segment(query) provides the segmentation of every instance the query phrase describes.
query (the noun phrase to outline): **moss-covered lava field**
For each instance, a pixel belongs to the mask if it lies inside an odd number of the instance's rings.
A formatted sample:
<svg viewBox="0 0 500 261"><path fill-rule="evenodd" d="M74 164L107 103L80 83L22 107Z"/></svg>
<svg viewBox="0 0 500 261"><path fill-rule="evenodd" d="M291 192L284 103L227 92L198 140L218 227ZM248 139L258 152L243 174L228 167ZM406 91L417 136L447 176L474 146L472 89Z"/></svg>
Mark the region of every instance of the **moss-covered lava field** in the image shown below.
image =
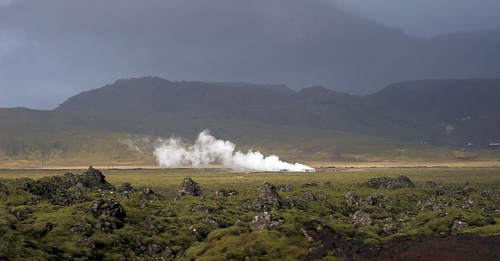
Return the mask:
<svg viewBox="0 0 500 261"><path fill-rule="evenodd" d="M170 170L100 170L90 169L71 173L60 170L0 170L0 260L173 260L450 260L500 260L500 168L322 169L315 173L241 173L215 169L201 170L186 169Z"/></svg>

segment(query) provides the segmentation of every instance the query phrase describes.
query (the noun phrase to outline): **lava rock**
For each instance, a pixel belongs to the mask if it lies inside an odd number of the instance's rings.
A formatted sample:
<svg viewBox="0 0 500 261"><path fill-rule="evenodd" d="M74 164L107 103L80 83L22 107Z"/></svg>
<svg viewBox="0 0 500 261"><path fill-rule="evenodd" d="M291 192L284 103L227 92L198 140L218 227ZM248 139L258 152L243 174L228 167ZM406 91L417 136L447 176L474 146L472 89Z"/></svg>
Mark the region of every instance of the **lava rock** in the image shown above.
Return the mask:
<svg viewBox="0 0 500 261"><path fill-rule="evenodd" d="M427 181L425 182L421 185L424 188L432 188L441 187L444 185L440 183L439 184L433 181Z"/></svg>
<svg viewBox="0 0 500 261"><path fill-rule="evenodd" d="M82 184L85 187L90 188L94 190L102 189L107 190L115 190L114 186L109 183L105 180L105 176L99 170L95 169L91 166L90 166L88 170L83 173L79 178L78 176L78 183Z"/></svg>
<svg viewBox="0 0 500 261"><path fill-rule="evenodd" d="M455 232L460 228L467 227L469 226L467 222L462 221L458 220L455 220L452 226L451 231Z"/></svg>
<svg viewBox="0 0 500 261"><path fill-rule="evenodd" d="M219 189L215 191L215 196L218 197L228 197L237 195L238 193L237 191L232 189L230 190L223 189Z"/></svg>
<svg viewBox="0 0 500 261"><path fill-rule="evenodd" d="M269 183L265 182L266 183L263 183L259 189L260 192L258 197L255 201L254 203L254 207L263 211L269 211L272 207L279 208L282 206L282 201L278 194L278 193L275 186Z"/></svg>
<svg viewBox="0 0 500 261"><path fill-rule="evenodd" d="M372 220L369 214L360 210L357 210L352 216L352 222L355 225L363 226L370 225L372 224Z"/></svg>
<svg viewBox="0 0 500 261"><path fill-rule="evenodd" d="M252 231L261 230L270 230L275 229L282 225L285 222L281 219L277 218L275 218L273 214L269 212L263 212L253 217L252 222L250 229L251 228Z"/></svg>
<svg viewBox="0 0 500 261"><path fill-rule="evenodd" d="M22 179L18 181L19 184L22 189L34 195L39 196L43 199L49 200L52 204L59 205L70 205L76 202L83 202L89 200L83 196L81 189L93 191L112 190L116 189L111 184L106 181L104 175L99 171L89 166L89 169L81 175L76 175L71 173L67 173L63 176L44 177L38 180Z"/></svg>
<svg viewBox="0 0 500 261"><path fill-rule="evenodd" d="M401 222L395 221L393 218L389 217L385 219L384 218L384 223L382 226L383 231L382 235L385 236L397 233L403 226L404 224Z"/></svg>
<svg viewBox="0 0 500 261"><path fill-rule="evenodd" d="M81 225L77 224L73 225L68 229L73 233L81 233L85 232L85 227Z"/></svg>
<svg viewBox="0 0 500 261"><path fill-rule="evenodd" d="M80 246L84 247L95 248L95 245L92 239L92 237L82 236L84 237L80 237L77 241L77 245Z"/></svg>
<svg viewBox="0 0 500 261"><path fill-rule="evenodd" d="M301 229L307 241L310 245L308 253L301 257L300 260L319 260L331 253L335 256L343 258L347 260L371 260L380 253L381 247L380 245L366 244L361 241L345 239L341 233L337 232L329 226L321 223L321 221L313 220L306 223L304 228Z"/></svg>
<svg viewBox="0 0 500 261"><path fill-rule="evenodd" d="M359 201L359 205L369 205L373 206L378 204L379 200L384 196L377 194L372 194L374 195L369 195L365 197L362 197Z"/></svg>
<svg viewBox="0 0 500 261"><path fill-rule="evenodd" d="M358 196L355 192L351 191L348 191L345 196L346 201L347 205L351 206L358 205Z"/></svg>
<svg viewBox="0 0 500 261"><path fill-rule="evenodd" d="M312 182L313 183L306 183L300 186L302 188L316 187L320 186L316 183Z"/></svg>
<svg viewBox="0 0 500 261"><path fill-rule="evenodd" d="M120 191L125 191L130 192L134 190L134 189L131 183L127 182L126 182L122 184L120 188Z"/></svg>
<svg viewBox="0 0 500 261"><path fill-rule="evenodd" d="M164 199L165 198L161 195L155 193L151 188L145 187L140 189L140 195L141 195L143 199L152 200Z"/></svg>
<svg viewBox="0 0 500 261"><path fill-rule="evenodd" d="M289 184L284 184L286 185L280 185L277 187L280 192L289 192L293 191L293 186Z"/></svg>
<svg viewBox="0 0 500 261"><path fill-rule="evenodd" d="M429 210L436 211L443 210L444 208L452 206L453 204L452 202L446 199L442 198L439 199L434 197L432 197L423 202L419 202L419 205L421 205L421 211L425 210Z"/></svg>
<svg viewBox="0 0 500 261"><path fill-rule="evenodd" d="M302 193L302 194L299 198L299 202L307 203L310 202L322 202L326 201L327 197L326 195L318 194L320 193L315 193L311 191L306 191Z"/></svg>
<svg viewBox="0 0 500 261"><path fill-rule="evenodd" d="M210 210L203 204L198 204L194 206L193 207L191 210L193 212L207 212Z"/></svg>
<svg viewBox="0 0 500 261"><path fill-rule="evenodd" d="M185 177L187 178L184 178L183 183L182 183L178 193L174 200L178 200L187 195L192 196L200 196L204 199L204 196L199 185L189 177Z"/></svg>
<svg viewBox="0 0 500 261"><path fill-rule="evenodd" d="M99 199L93 205L92 204L91 211L94 217L107 216L113 217L123 221L126 216L125 210L123 208L120 204L116 199L105 200L103 199Z"/></svg>
<svg viewBox="0 0 500 261"><path fill-rule="evenodd" d="M220 226L216 219L212 215L208 214L206 218L204 218L202 222L204 222L204 223L216 228L219 228Z"/></svg>
<svg viewBox="0 0 500 261"><path fill-rule="evenodd" d="M394 178L383 177L370 179L366 184L368 187L376 189L392 189L411 188L415 187L414 183L407 177L402 175L400 177Z"/></svg>
<svg viewBox="0 0 500 261"><path fill-rule="evenodd" d="M290 203L292 203L291 205L287 205L287 207L291 207L295 204L299 209L306 210L307 210L308 206L308 203L313 202L320 202L324 204L326 202L327 196L312 192L313 191L304 191L297 201L293 202Z"/></svg>

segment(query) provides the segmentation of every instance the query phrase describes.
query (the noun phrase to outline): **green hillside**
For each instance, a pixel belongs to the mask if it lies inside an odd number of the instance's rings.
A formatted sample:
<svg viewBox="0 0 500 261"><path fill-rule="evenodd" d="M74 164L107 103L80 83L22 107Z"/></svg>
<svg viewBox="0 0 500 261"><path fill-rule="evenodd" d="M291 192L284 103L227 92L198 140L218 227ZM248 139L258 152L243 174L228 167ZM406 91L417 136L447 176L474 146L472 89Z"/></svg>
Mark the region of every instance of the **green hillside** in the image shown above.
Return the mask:
<svg viewBox="0 0 500 261"><path fill-rule="evenodd" d="M41 164L61 163L88 164L95 162L106 163L120 161L144 160L144 156L127 149L127 145L123 141L130 137L130 134L101 130L84 124L78 125L72 124L71 119L62 117L49 111L40 111L21 108L14 109L0 109L0 161L6 166L30 162L30 166L41 166Z"/></svg>
<svg viewBox="0 0 500 261"><path fill-rule="evenodd" d="M307 88L298 92L284 91L283 86L273 86L245 84L186 82L172 82L156 77L117 80L114 84L73 96L53 111L41 111L22 108L0 109L0 152L3 166L22 161L40 164L80 164L85 165L156 164L152 152L158 138L180 137L191 143L202 130L209 129L216 138L233 141L241 151L258 150L266 155L275 154L287 161L314 162L411 162L434 161L497 160L500 150L489 149L486 143L500 140L500 107L495 101L500 95L499 80L421 81L396 84L374 95L360 97L334 91L319 86Z"/></svg>
<svg viewBox="0 0 500 261"><path fill-rule="evenodd" d="M68 115L23 109L2 109L0 113L0 140L3 165L24 162L35 162L38 167L44 160L46 165L71 164L90 165L112 165L155 164L152 152L157 137L183 137L188 143L193 141L198 133L205 129L210 129L215 138L229 140L236 144L239 151L258 150L266 155L275 154L285 161L298 162L381 162L455 161L461 158L474 158L480 160L489 160L495 157L481 151L468 152L411 143L359 134L336 131L266 124L249 121L225 120L187 120L165 115L157 118L135 117L120 118L109 115Z"/></svg>

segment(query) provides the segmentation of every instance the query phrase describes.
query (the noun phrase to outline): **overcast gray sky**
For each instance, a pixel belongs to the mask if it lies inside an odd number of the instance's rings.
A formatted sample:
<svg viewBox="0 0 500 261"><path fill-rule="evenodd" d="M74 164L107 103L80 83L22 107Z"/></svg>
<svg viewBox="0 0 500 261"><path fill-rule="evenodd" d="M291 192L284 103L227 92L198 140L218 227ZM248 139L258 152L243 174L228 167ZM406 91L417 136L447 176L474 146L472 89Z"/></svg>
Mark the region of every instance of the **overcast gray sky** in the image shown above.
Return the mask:
<svg viewBox="0 0 500 261"><path fill-rule="evenodd" d="M454 32L500 29L500 1L496 0L333 0L349 10L353 10L360 14L377 20L388 25L401 28L408 34L423 36L434 36Z"/></svg>
<svg viewBox="0 0 500 261"><path fill-rule="evenodd" d="M472 44L483 53L471 51L469 56L462 58L472 64L443 71L426 66L456 56L451 51L436 62L432 58L436 50L448 50L448 38L426 39L440 34L500 29L500 1L494 0L287 0L154 0L146 1L124 0L0 0L0 108L20 106L39 109L52 109L69 97L82 91L102 86L118 79L142 76L157 76L171 80L238 81L262 83L286 84L294 88L319 85L355 94L367 94L395 81L424 78L495 77L498 54L485 51L496 43L496 36L482 35ZM470 45L461 45L455 51L462 54ZM444 63L442 67L455 67Z"/></svg>

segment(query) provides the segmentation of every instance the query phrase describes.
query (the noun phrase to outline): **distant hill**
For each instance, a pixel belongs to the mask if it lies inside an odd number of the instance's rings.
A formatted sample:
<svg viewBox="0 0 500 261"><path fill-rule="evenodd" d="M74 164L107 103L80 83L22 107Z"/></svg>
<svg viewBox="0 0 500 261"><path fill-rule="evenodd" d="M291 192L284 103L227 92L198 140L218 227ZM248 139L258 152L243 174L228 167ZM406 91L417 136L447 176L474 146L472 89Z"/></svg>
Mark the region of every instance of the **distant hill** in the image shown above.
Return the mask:
<svg viewBox="0 0 500 261"><path fill-rule="evenodd" d="M174 113L176 117L193 118L225 118L251 120L264 123L326 129L342 130L381 134L387 129L381 125L392 125L389 121L372 112L362 101L359 97L334 91L320 86L306 88L298 92L289 92L267 86L247 84L243 85L239 84L235 87L227 83L221 84L198 82L172 82L155 77L145 77L126 80L118 80L113 84L97 89L84 92L72 97L54 110L60 113L84 112L148 114L148 118L158 114Z"/></svg>
<svg viewBox="0 0 500 261"><path fill-rule="evenodd" d="M379 92L369 96L361 97L335 91L319 86L306 88L298 92L284 91L286 87L275 88L264 85L240 84L233 86L229 83L179 82L172 82L156 77L146 77L117 81L113 84L97 89L85 92L70 98L58 107L55 112L115 113L140 114L149 117L172 115L176 118L195 119L202 122L208 119L222 119L247 120L270 124L354 132L410 141L424 141L444 145L458 145L468 143L485 143L500 140L499 124L500 110L500 80L493 79L443 80L428 80L404 82L391 85Z"/></svg>
<svg viewBox="0 0 500 261"><path fill-rule="evenodd" d="M280 85L262 84L246 83L236 82L215 82L211 84L226 86L237 87L261 87L269 89L277 92L290 93L294 92L295 91L282 84Z"/></svg>
<svg viewBox="0 0 500 261"><path fill-rule="evenodd" d="M422 139L446 144L475 143L484 145L490 142L498 142L500 138L500 79L468 79L466 80L427 80L406 82L394 84L373 95L363 97L364 102L372 106L385 117L405 128L415 130L421 135Z"/></svg>
<svg viewBox="0 0 500 261"><path fill-rule="evenodd" d="M464 152L425 146L432 145L460 148L489 148L488 143L500 141L500 80L488 79L412 81L394 84L375 94L361 97L335 91L319 86L307 88L297 92L286 91L286 87L246 84L190 82L173 82L156 77L146 77L121 80L109 85L73 96L53 111L39 111L22 108L0 109L0 155L7 158L16 157L41 158L47 154L56 157L81 155L84 159L96 157L103 161L109 158L134 159L139 157L152 163L153 159L142 152L135 156L129 141L136 139L147 140L150 149L156 137L180 136L192 140L201 130L211 129L215 136L233 141L243 149L256 149L271 153L276 153L290 159L343 160L406 159L410 160L464 157Z"/></svg>

